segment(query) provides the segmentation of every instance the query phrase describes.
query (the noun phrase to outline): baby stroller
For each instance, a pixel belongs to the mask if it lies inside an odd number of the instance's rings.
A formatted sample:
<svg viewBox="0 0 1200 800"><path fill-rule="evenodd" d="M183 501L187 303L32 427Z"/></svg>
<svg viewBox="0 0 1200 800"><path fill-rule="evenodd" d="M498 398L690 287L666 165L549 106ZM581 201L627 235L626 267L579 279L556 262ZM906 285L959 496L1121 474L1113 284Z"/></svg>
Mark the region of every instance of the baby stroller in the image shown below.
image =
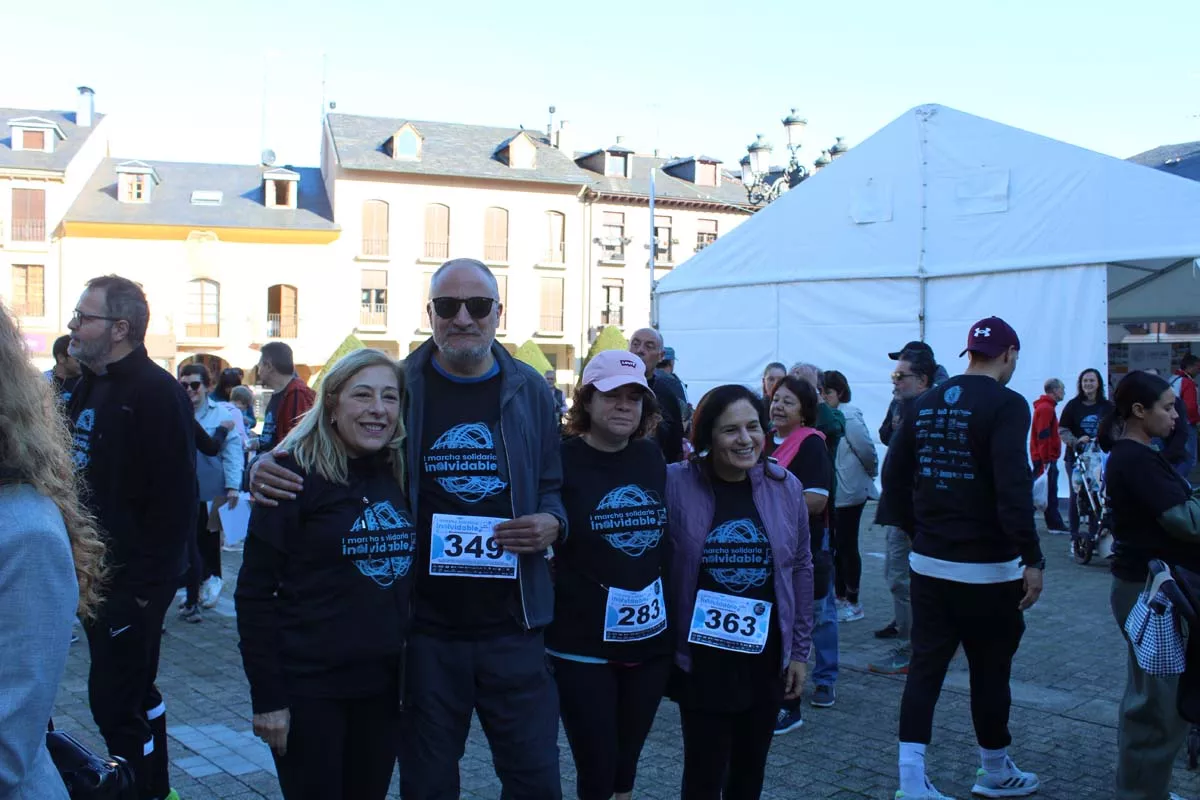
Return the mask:
<svg viewBox="0 0 1200 800"><path fill-rule="evenodd" d="M1073 536L1071 544L1072 555L1078 564L1088 564L1096 554L1105 559L1112 555L1112 542L1111 527L1106 508L1104 477L1107 455L1091 440L1079 452L1073 466L1071 477L1071 487L1074 494L1080 522L1080 529L1077 536ZM1093 519L1097 521L1095 536L1091 532Z"/></svg>
<svg viewBox="0 0 1200 800"><path fill-rule="evenodd" d="M1151 576L1168 569L1175 580L1163 584L1162 590L1170 600L1173 608L1188 628L1195 632L1200 624L1200 575L1185 568L1177 566L1169 566L1160 560L1152 560L1149 565ZM1185 721L1192 723L1186 741L1188 768L1194 770L1200 762L1200 692L1191 678L1193 669L1192 662L1195 652L1195 644L1189 641L1186 652L1188 667L1181 679L1177 705L1178 712Z"/></svg>

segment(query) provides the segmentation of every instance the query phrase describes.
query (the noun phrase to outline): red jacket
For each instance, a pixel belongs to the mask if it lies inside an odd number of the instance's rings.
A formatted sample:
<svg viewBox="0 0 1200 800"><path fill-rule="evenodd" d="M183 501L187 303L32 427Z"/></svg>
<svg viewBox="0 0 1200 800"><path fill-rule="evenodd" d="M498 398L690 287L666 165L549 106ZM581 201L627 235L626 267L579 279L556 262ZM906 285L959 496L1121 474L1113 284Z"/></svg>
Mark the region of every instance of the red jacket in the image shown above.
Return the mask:
<svg viewBox="0 0 1200 800"><path fill-rule="evenodd" d="M1195 380L1183 370L1177 370L1174 376L1170 382L1172 386L1182 398L1187 411L1188 422L1193 425L1200 424L1200 404L1198 400L1197 385Z"/></svg>
<svg viewBox="0 0 1200 800"><path fill-rule="evenodd" d="M1057 400L1048 395L1044 395L1035 400L1030 437L1030 453L1035 465L1047 465L1060 459L1062 447L1055 408ZM1041 467L1036 472L1040 475Z"/></svg>
<svg viewBox="0 0 1200 800"><path fill-rule="evenodd" d="M274 441L281 442L295 426L301 416L310 410L315 402L315 393L305 382L298 377L293 377L282 391L283 395L278 408Z"/></svg>

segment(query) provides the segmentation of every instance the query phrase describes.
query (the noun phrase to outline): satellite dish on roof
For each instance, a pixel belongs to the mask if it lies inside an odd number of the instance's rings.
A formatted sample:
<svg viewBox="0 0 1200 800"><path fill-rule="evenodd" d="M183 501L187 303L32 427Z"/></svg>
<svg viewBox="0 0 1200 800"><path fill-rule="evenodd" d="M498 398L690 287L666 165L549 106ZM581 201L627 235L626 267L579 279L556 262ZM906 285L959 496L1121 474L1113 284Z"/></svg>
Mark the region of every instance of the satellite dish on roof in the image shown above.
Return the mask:
<svg viewBox="0 0 1200 800"><path fill-rule="evenodd" d="M265 149L261 155L262 164L266 166L272 166L275 164L277 157L275 152L271 149Z"/></svg>

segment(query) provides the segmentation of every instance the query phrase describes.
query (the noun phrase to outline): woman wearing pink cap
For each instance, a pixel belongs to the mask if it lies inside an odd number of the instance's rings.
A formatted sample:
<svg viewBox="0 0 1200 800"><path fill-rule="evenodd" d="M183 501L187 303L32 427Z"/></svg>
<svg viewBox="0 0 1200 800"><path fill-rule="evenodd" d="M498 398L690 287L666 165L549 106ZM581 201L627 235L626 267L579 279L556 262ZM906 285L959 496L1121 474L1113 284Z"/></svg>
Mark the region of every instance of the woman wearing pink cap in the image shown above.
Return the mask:
<svg viewBox="0 0 1200 800"><path fill-rule="evenodd" d="M560 699L561 716L576 765L578 797L582 800L625 800L631 796L637 763L670 674L672 650L663 583L666 560L665 462L658 446L645 437L656 429L659 412L640 357L626 351L604 351L590 359L565 420L569 437L562 443L563 482L561 494L567 512L569 537L555 548L555 611L545 636Z"/></svg>

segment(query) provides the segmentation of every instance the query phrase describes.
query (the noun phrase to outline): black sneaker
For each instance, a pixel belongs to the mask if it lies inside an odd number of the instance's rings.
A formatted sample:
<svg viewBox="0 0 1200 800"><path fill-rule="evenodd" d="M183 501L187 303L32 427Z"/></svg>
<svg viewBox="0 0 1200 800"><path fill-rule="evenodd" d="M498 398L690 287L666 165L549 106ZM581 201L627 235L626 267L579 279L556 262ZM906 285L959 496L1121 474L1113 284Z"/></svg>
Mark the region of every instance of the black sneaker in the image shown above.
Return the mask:
<svg viewBox="0 0 1200 800"><path fill-rule="evenodd" d="M816 685L810 698L810 704L815 707L820 708L830 708L836 703L837 695L834 686L830 685Z"/></svg>
<svg viewBox="0 0 1200 800"><path fill-rule="evenodd" d="M774 730L774 735L783 735L796 730L803 726L801 706L797 706L795 710L790 710L781 708L778 714Z"/></svg>
<svg viewBox="0 0 1200 800"><path fill-rule="evenodd" d="M201 612L199 605L189 605L179 612L179 619L187 623L198 623L202 621Z"/></svg>
<svg viewBox="0 0 1200 800"><path fill-rule="evenodd" d="M874 632L875 638L884 639L892 639L898 637L898 627L896 621L892 620L888 625L881 629Z"/></svg>

